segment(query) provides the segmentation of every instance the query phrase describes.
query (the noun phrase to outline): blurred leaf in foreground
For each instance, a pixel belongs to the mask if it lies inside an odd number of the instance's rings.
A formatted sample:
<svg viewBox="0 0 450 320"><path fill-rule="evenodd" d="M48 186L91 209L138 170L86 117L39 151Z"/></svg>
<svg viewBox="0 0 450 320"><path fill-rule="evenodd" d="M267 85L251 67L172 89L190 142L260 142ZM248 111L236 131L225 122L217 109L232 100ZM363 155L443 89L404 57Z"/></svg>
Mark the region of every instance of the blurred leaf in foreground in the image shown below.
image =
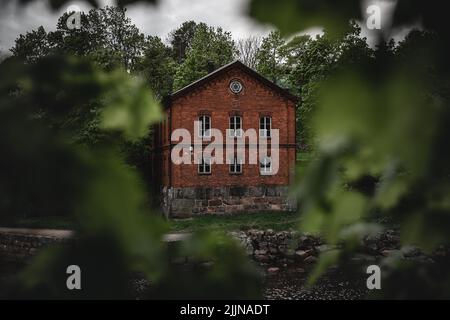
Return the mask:
<svg viewBox="0 0 450 320"><path fill-rule="evenodd" d="M188 270L186 279L199 279L188 291L177 290L178 283L174 283L169 251L162 239L167 227L160 217L151 214L146 202L147 192L136 171L125 163L117 150L116 139L107 139L98 147L74 143L72 126L66 124L70 114L89 107L93 104L106 104L102 119L104 128L112 129L125 139L135 139L146 135L150 124L160 119L160 108L142 81L120 70L101 71L88 61L74 58L47 57L31 65L25 65L12 58L0 63L0 146L2 155L0 216L1 220L27 213L47 215L72 215L78 225L75 242L43 250L24 271L22 276L23 284L11 297L28 298L81 298L85 299L114 298L134 298L136 294L131 286L131 278L136 276L148 279L152 288L159 288L151 295L154 299L164 292L184 292L186 298L193 296L239 297L253 298L258 296L258 279L250 276L255 271L237 245L223 238L205 235L205 240L212 249L204 250L204 241L198 241L188 245L193 258L217 261L211 267L207 278L202 274L197 278ZM83 276L83 291L68 291L66 285L66 268L74 264L80 266ZM238 287L230 284L232 275L245 278ZM227 259L220 261L214 255L225 249ZM58 66L46 72L48 66ZM198 287L207 290L199 292Z"/></svg>
<svg viewBox="0 0 450 320"><path fill-rule="evenodd" d="M334 72L328 79L319 83L319 94L315 98L318 107L304 125L310 126L314 139L315 160L310 163L304 178L295 189L302 203L301 210L304 217L303 230L320 233L328 242L341 245L340 253L326 254L322 258L314 275L314 279L330 265L356 248L366 234L374 230L373 225L385 227L380 218L390 221L387 227L399 226L402 243L417 246L430 253L444 245L450 245L450 207L447 199L450 186L450 150L447 146L450 133L450 124L449 29L446 24L444 3L440 1L398 0L391 29L381 31L388 36L395 29L421 20L424 31L413 30L398 44L378 42L372 55ZM249 14L261 22L274 24L284 33L292 34L313 26L333 28L333 34L339 34L342 25L352 19L359 19L362 1L338 3L329 1L285 0L276 3L264 0L252 0ZM408 278L398 276L405 264L403 260L385 265L390 285L386 297L449 297L450 267L449 259L444 256L433 266L428 264L406 267ZM409 284L408 290L402 290L399 279ZM365 226L351 236L348 230L355 230L356 226Z"/></svg>

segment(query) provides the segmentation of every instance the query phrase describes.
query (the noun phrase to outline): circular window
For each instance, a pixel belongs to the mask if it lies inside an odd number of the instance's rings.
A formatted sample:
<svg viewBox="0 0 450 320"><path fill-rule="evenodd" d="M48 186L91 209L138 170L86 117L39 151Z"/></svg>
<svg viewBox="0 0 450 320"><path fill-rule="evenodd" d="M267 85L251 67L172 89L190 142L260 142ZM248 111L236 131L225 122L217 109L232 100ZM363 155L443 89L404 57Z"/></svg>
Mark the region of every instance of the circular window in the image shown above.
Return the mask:
<svg viewBox="0 0 450 320"><path fill-rule="evenodd" d="M236 80L233 80L230 84L230 89L233 93L237 94L241 92L243 88L243 87L240 81Z"/></svg>

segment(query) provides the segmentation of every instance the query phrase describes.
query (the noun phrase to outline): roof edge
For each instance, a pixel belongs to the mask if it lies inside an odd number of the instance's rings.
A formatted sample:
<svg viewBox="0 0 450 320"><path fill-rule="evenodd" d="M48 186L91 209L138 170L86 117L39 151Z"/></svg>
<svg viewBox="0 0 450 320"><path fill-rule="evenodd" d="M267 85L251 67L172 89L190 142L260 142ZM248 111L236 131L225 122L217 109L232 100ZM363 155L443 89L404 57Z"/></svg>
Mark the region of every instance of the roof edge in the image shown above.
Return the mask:
<svg viewBox="0 0 450 320"><path fill-rule="evenodd" d="M209 80L216 77L226 70L232 67L238 67L243 71L248 73L255 78L256 78L272 89L288 99L296 103L299 101L299 98L288 91L288 90L281 87L268 79L256 71L244 64L238 60L234 60L199 79L180 89L167 96L163 100L163 104L167 107L171 102L180 97L181 97L198 88Z"/></svg>

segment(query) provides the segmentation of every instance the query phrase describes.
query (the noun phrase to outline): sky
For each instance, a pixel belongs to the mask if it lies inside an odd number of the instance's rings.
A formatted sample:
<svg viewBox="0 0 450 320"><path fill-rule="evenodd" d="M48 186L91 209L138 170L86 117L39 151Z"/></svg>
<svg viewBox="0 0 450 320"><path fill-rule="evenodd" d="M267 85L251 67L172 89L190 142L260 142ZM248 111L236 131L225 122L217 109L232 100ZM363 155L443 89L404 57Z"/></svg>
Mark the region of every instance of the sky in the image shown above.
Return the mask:
<svg viewBox="0 0 450 320"><path fill-rule="evenodd" d="M262 36L267 34L272 28L257 23L245 15L248 0L197 0L193 1L179 0L161 0L158 5L140 3L128 6L128 15L136 26L146 35L156 35L165 40L169 32L181 25L184 21L191 20L198 22L204 22L212 26L221 26L224 30L231 31L234 39L242 38L249 35ZM17 5L17 1L10 1L10 3L3 4L0 13L0 50L5 51L14 45L14 41L19 35L42 25L47 31L54 30L58 18L67 8L54 12L50 10L45 0L36 0L23 7ZM84 12L90 8L88 4L82 1L73 1L68 5L78 5ZM115 2L110 0L105 0L102 4L110 4Z"/></svg>
<svg viewBox="0 0 450 320"><path fill-rule="evenodd" d="M265 36L274 28L269 25L263 25L253 20L246 15L249 0L160 0L157 6L141 3L135 4L128 7L128 15L136 26L146 35L156 35L166 40L169 32L175 29L185 21L192 20L205 23L212 26L220 26L225 30L231 32L234 39L244 38L248 36ZM77 1L69 2L67 6L56 12L50 9L46 0L35 0L25 6L19 6L16 0L1 0L0 21L0 51L4 54L14 45L14 41L19 35L42 26L48 31L54 30L59 16L71 5L77 5L82 11L87 11L91 8L85 1ZM315 35L321 32L320 26L301 32ZM400 30L396 36L397 40L401 38L406 34L406 30ZM109 5L114 4L115 0L102 0L102 5ZM363 24L363 36L368 37L370 42L370 34ZM388 12L392 9L392 5L384 8ZM366 0L374 2L378 0Z"/></svg>

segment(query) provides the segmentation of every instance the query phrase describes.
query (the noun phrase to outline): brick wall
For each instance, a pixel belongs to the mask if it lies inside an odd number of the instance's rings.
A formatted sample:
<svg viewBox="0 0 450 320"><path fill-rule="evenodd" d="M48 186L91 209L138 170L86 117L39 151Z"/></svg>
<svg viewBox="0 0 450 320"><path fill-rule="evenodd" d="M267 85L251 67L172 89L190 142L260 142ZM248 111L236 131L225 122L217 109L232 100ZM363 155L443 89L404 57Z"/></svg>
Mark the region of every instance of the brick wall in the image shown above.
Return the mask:
<svg viewBox="0 0 450 320"><path fill-rule="evenodd" d="M295 164L295 108L294 103L265 86L239 69L232 69L188 95L179 98L172 103L172 129L179 128L186 128L194 138L194 122L202 114L206 112L211 116L211 127L221 130L225 138L225 130L229 128L229 118L231 114L238 113L242 118L242 125L243 131L252 128L259 132L259 120L262 115L269 115L272 119L272 129L279 129L280 159L280 169L277 175L270 176L260 176L258 164L244 164L242 174L238 175L229 174L229 165L212 165L212 173L208 176L199 175L197 165L172 165L172 177L171 186L177 187L236 185L245 185L254 186L263 184L274 185L288 185L292 179L292 170ZM229 81L237 78L242 82L244 87L240 94L233 94L229 89ZM170 161L170 149L166 147L164 155L166 162ZM165 178L164 185L168 185L169 181ZM167 138L164 144L167 146L169 142ZM169 131L163 135L169 137ZM168 124L164 130L169 130Z"/></svg>

